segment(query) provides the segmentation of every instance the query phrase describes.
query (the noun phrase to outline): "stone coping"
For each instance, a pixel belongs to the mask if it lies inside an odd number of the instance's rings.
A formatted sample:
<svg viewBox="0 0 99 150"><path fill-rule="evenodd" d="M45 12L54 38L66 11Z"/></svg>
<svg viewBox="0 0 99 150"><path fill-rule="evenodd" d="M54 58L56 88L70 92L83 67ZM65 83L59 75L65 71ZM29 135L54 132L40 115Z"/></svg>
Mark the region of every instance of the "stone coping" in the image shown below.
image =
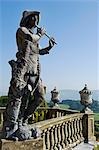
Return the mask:
<svg viewBox="0 0 99 150"><path fill-rule="evenodd" d="M39 107L38 110L40 109L40 110L44 109L45 110L57 110L70 112L80 113L80 111L69 109L65 109L55 106L53 107L45 107L47 108L43 107Z"/></svg>
<svg viewBox="0 0 99 150"><path fill-rule="evenodd" d="M35 139L34 139L22 141L14 141L2 139L0 141L0 150L43 150L43 139L39 138Z"/></svg>
<svg viewBox="0 0 99 150"><path fill-rule="evenodd" d="M80 117L82 118L84 114L85 113L74 113L76 114L72 114L60 117L56 118L49 119L44 121L42 121L29 125L30 128L37 127L41 129L42 130L53 127L53 126L64 123L64 122L69 121L71 122L71 120L76 119Z"/></svg>
<svg viewBox="0 0 99 150"><path fill-rule="evenodd" d="M69 109L65 109L55 106L53 107L39 107L38 110L43 110L41 109L46 110L57 110L70 112L79 113L80 111ZM0 112L3 111L5 111L6 107L0 107Z"/></svg>

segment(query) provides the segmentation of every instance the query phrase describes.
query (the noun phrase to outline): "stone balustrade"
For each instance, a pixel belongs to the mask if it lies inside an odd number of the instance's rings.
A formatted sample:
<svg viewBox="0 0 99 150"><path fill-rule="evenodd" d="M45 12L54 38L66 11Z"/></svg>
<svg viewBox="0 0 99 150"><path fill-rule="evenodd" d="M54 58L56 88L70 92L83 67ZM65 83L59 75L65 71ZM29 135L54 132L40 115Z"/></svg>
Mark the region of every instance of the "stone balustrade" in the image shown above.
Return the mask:
<svg viewBox="0 0 99 150"><path fill-rule="evenodd" d="M68 109L54 108L49 108L51 107L46 108L44 107L40 107L42 108L38 108L37 110L32 116L29 120L29 123L33 123L49 119L54 118L60 117L70 114L78 113L79 111L72 110ZM0 107L0 128L2 126L3 120L3 116L5 109L5 107Z"/></svg>
<svg viewBox="0 0 99 150"><path fill-rule="evenodd" d="M44 150L58 150L58 149L62 150L74 147L75 146L84 140L83 133L82 123L83 121L83 116L84 114L77 113L75 114L69 115L52 119L51 119L44 121L39 122L33 125L31 125L31 127L35 125L36 126L42 130L42 134Z"/></svg>
<svg viewBox="0 0 99 150"><path fill-rule="evenodd" d="M58 107L54 108L47 107L49 108L41 107L37 109L37 110L32 116L29 120L30 123L33 123L45 120L53 118L61 117L69 114L79 113L79 111L67 109L57 108Z"/></svg>
<svg viewBox="0 0 99 150"><path fill-rule="evenodd" d="M36 122L35 124L33 121L33 124L29 125L31 129L31 127L35 127L35 126L41 129L42 133L43 143L43 150L65 150L74 147L80 143L81 141L88 142L91 138L91 140L95 139L94 134L94 114L92 113L81 113L77 111L61 109L59 108L46 108L48 109L41 107L43 108L38 108L37 112L32 116L32 120ZM3 120L3 116L5 109L3 106L1 109L0 107L0 127L2 127ZM38 115L36 116L35 114L37 113ZM41 121L42 120L44 121Z"/></svg>

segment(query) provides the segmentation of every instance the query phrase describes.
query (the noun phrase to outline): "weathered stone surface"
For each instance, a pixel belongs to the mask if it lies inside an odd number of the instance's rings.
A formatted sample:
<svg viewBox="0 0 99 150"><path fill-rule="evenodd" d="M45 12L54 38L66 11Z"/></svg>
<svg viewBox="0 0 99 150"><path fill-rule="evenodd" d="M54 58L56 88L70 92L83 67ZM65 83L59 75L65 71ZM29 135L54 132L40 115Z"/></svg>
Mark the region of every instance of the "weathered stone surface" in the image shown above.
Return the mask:
<svg viewBox="0 0 99 150"><path fill-rule="evenodd" d="M42 81L40 77L40 70L39 55L43 55L48 54L52 47L54 46L55 42L53 38L49 38L49 46L45 47L41 49L39 45L39 41L43 36L46 32L45 29L41 28L37 28L37 26L39 22L40 12L36 11L24 11L22 15L22 18L20 22L20 26L18 29L16 33L16 40L18 52L16 54L16 60L10 60L9 63L12 69L12 78L11 78L9 90L8 95L8 103L4 114L3 129L3 134L2 138L5 139L12 138L12 140L14 135L15 137L13 138L18 138L18 140L26 140L31 139L31 131L27 130L23 130L23 126L27 124L30 117L35 111L38 106L45 100L45 94L44 87ZM33 32L34 27L35 28L35 32ZM33 101L31 100L32 98L33 96Z"/></svg>
<svg viewBox="0 0 99 150"><path fill-rule="evenodd" d="M39 138L41 139L35 139L23 141L14 141L2 139L0 141L0 150L43 150L43 139Z"/></svg>
<svg viewBox="0 0 99 150"><path fill-rule="evenodd" d="M82 105L86 106L85 107L81 112L91 111L88 107L88 105L92 104L92 92L88 89L86 83L85 86L81 91L79 91L81 99L81 101L80 101Z"/></svg>
<svg viewBox="0 0 99 150"><path fill-rule="evenodd" d="M87 142L91 140L95 141L96 139L94 135L94 113L88 113L88 112L84 114L83 117L83 134L85 141L84 139L85 143L89 143Z"/></svg>

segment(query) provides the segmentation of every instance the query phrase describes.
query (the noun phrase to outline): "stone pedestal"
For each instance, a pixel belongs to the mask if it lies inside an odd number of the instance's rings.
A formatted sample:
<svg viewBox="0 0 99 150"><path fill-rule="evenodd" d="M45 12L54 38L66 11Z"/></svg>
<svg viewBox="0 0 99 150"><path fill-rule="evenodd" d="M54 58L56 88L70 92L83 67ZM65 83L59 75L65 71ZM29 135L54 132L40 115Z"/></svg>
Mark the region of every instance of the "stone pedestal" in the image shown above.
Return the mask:
<svg viewBox="0 0 99 150"><path fill-rule="evenodd" d="M96 139L94 135L94 113L92 112L85 112L84 116L83 117L83 134L85 141L84 139L85 143L88 143L90 141L95 141Z"/></svg>
<svg viewBox="0 0 99 150"><path fill-rule="evenodd" d="M43 139L39 138L37 139L35 139L23 141L13 141L2 139L0 141L0 150L43 150Z"/></svg>

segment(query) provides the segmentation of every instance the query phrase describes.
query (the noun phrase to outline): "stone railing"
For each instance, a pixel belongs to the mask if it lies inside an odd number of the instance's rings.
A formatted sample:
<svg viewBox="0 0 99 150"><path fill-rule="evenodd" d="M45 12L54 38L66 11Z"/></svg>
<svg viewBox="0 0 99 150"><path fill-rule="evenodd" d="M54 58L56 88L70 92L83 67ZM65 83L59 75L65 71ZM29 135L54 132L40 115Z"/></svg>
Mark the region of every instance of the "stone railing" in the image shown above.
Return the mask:
<svg viewBox="0 0 99 150"><path fill-rule="evenodd" d="M33 113L32 119L33 121L37 122L28 126L30 126L30 128L35 126L36 127L40 128L42 132L43 144L43 150L70 150L68 149L74 147L77 145L82 141L87 142L90 140L96 139L94 137L94 114L90 112L91 113L81 113L77 111L61 109L59 108L39 108L36 113L38 114L38 119ZM3 114L5 110L4 106L3 108L0 109L0 127L2 127L3 119ZM43 113L43 117L42 119L42 115ZM34 121L33 119L33 115L34 117ZM35 121L35 117L36 119ZM44 121L41 121L42 120Z"/></svg>
<svg viewBox="0 0 99 150"><path fill-rule="evenodd" d="M76 113L78 114L74 114L66 116L56 118L47 120L46 121L42 121L35 124L36 127L40 128L42 131L43 144L44 150L58 150L58 149L62 150L71 148L75 146L84 140L83 133L83 115L85 114ZM31 127L34 126L34 125L31 125Z"/></svg>
<svg viewBox="0 0 99 150"><path fill-rule="evenodd" d="M64 116L70 114L79 113L79 111L67 109L57 108L58 107L54 108L47 107L49 108L41 107L37 109L37 110L32 116L29 120L29 123L33 123L45 120L55 118Z"/></svg>
<svg viewBox="0 0 99 150"><path fill-rule="evenodd" d="M60 117L70 114L78 113L79 111L67 109L57 108L53 108L47 107L49 108L41 107L37 109L37 110L32 116L29 121L31 123L33 123L49 119L54 118ZM2 125L3 121L3 116L5 109L5 107L0 107L0 127Z"/></svg>
<svg viewBox="0 0 99 150"><path fill-rule="evenodd" d="M41 107L39 108L38 108L29 120L29 122L30 124L45 120L53 118L61 117L66 115L71 114L78 113L79 111L72 110L68 109L54 108L49 108L51 107L45 108L46 107ZM5 109L5 107L0 107L0 129L3 123L3 117Z"/></svg>

